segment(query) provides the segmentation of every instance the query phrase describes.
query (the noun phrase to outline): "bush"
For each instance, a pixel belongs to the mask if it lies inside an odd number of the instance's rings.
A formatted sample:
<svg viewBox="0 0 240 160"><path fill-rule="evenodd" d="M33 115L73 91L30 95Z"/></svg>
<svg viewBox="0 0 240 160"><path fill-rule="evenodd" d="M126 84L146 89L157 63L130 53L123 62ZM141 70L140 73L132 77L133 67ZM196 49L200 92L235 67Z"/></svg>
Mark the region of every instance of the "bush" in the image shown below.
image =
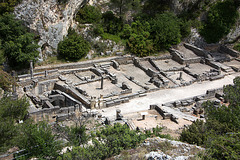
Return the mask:
<svg viewBox="0 0 240 160"><path fill-rule="evenodd" d="M145 32L140 35L135 34L131 34L131 35L127 43L127 47L129 48L130 52L136 55L141 57L148 56L152 53L153 53L154 50L152 40L146 39L149 37L149 33L147 32Z"/></svg>
<svg viewBox="0 0 240 160"><path fill-rule="evenodd" d="M234 78L234 85L229 85L224 87L224 91L225 99L228 100L229 104L228 106L221 105L217 106L212 102L208 101L203 104L205 112L206 122L201 121L197 121L188 127L184 129L181 135L180 140L186 141L193 144L203 145L207 150L201 155L203 159L240 159L239 151L240 119L239 120L240 115L240 104L239 100L240 96L239 92L240 88L240 77Z"/></svg>
<svg viewBox="0 0 240 160"><path fill-rule="evenodd" d="M17 145L17 137L19 132L18 130L18 126L16 125L16 121L19 120L23 120L26 116L28 112L27 111L29 104L26 98L22 98L18 100L12 100L10 96L4 95L4 97L0 99L0 145L0 151L1 153L6 151L7 150L11 147L13 147Z"/></svg>
<svg viewBox="0 0 240 160"><path fill-rule="evenodd" d="M103 25L104 32L109 33L115 35L116 35L120 32L122 31L123 25L123 20L121 18L117 18L113 13L112 11L108 11L102 14L103 21L102 25Z"/></svg>
<svg viewBox="0 0 240 160"><path fill-rule="evenodd" d="M169 12L157 15L156 16L150 23L151 25L151 38L153 39L154 45L157 50L168 49L171 45L175 45L179 43L181 39L181 35L180 28L179 20L177 18L173 13L167 13Z"/></svg>
<svg viewBox="0 0 240 160"><path fill-rule="evenodd" d="M90 48L90 44L81 36L74 32L70 34L61 41L58 45L58 53L60 57L67 60L76 61L80 59L86 55L89 52Z"/></svg>
<svg viewBox="0 0 240 160"><path fill-rule="evenodd" d="M23 0L2 0L4 1L0 1L0 15L2 15L4 13L9 12L13 12L14 11L14 7L22 1Z"/></svg>
<svg viewBox="0 0 240 160"><path fill-rule="evenodd" d="M56 141L56 136L52 133L51 126L50 126L45 122L38 122L37 124L33 124L31 121L27 123L25 120L25 122L21 128L20 133L20 137L18 146L22 149L24 149L27 154L25 158L35 157L39 158L48 159L53 159L58 156L59 152L60 152L61 146L59 141Z"/></svg>
<svg viewBox="0 0 240 160"><path fill-rule="evenodd" d="M202 27L200 31L200 33L205 39L208 43L213 43L217 42L226 35L230 32L230 30L234 24L235 24L238 17L237 7L234 2L233 0L226 0L222 2L218 2L211 8L210 9L207 16L207 20L205 24Z"/></svg>
<svg viewBox="0 0 240 160"><path fill-rule="evenodd" d="M31 60L35 61L38 56L39 52L38 53L37 48L39 47L35 42L35 35L27 32L27 29L23 26L21 21L17 20L16 20L14 16L10 14L5 14L2 16L0 16L0 37L2 41L4 54L7 59L10 66L14 69L18 70L29 66L29 64L30 60Z"/></svg>
<svg viewBox="0 0 240 160"><path fill-rule="evenodd" d="M80 22L78 23L84 23L82 24L89 23L98 23L101 19L102 14L101 13L100 9L99 9L96 7L88 5L85 6L79 10L76 16L76 21Z"/></svg>

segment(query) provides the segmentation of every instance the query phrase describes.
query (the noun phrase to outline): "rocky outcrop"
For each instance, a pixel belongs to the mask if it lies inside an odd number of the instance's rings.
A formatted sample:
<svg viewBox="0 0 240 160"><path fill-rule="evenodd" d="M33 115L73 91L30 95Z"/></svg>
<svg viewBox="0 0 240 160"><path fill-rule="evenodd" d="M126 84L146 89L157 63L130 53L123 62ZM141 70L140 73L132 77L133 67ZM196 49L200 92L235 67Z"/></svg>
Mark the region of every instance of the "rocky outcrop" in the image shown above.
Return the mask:
<svg viewBox="0 0 240 160"><path fill-rule="evenodd" d="M57 0L23 0L22 3L15 7L14 15L19 19L23 20L30 29L39 34L40 38L39 45L41 47L40 52L40 58L44 58L46 54L47 55L52 53L52 51L56 50L58 44L63 38L67 34L68 28L74 23L73 19L76 12L79 7L83 4L84 0L69 0L64 4L59 4ZM41 50L46 51L42 54Z"/></svg>
<svg viewBox="0 0 240 160"><path fill-rule="evenodd" d="M180 142L178 141L170 140L163 138L156 137L154 138L149 138L145 140L145 143L143 143L143 146L151 148L152 147L157 149L157 151L152 151L149 153L145 155L145 159L150 160L156 159L167 160L184 160L191 159L199 152L204 150L204 148L199 147L199 146L187 144L187 143Z"/></svg>

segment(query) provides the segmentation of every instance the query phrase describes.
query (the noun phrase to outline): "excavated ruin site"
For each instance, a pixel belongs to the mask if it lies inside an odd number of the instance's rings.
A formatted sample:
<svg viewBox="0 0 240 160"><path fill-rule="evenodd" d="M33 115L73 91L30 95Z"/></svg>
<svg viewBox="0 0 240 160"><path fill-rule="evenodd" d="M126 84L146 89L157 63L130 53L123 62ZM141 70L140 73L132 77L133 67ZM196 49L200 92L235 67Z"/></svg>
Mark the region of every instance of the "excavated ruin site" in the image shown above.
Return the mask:
<svg viewBox="0 0 240 160"><path fill-rule="evenodd" d="M70 120L75 117L83 116L87 117L89 116L94 117L104 124L112 123L116 121L126 123L133 129L149 129L157 126L164 126L171 130L179 130L184 126L199 118L204 118L202 103L207 100L214 100L216 104L223 103L223 91L222 86L226 84L232 83L232 79L239 74L240 66L239 52L233 50L225 46L218 45L208 45L205 49L201 49L186 43L170 49L170 53L155 57L139 58L128 55L124 55L120 56L82 62L50 66L42 66L34 68L30 65L30 74L18 75L18 87L15 94L26 94L31 100L31 106L29 110L29 116L38 121L45 119L51 122L56 122Z"/></svg>

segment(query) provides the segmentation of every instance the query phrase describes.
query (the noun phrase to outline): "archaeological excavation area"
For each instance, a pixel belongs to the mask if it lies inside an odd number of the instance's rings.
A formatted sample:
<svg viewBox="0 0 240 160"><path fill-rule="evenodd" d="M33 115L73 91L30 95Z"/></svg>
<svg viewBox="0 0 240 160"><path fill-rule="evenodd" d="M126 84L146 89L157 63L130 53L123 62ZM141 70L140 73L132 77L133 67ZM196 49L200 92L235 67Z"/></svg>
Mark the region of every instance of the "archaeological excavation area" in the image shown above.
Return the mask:
<svg viewBox="0 0 240 160"><path fill-rule="evenodd" d="M216 104L222 103L222 88L218 88L206 91L206 94L192 97L187 99L181 99L163 104L153 104L147 107L150 109L140 112L125 114L121 114L121 108L115 109L114 118L107 117L101 112L106 108L121 105L137 98L143 98L150 93L158 92L160 90L172 89L191 85L198 82L218 80L228 75L236 73L240 71L240 65L239 52L231 49L225 46L217 45L208 45L205 49L201 49L189 44L185 43L170 49L170 53L158 56L142 58L125 55L101 59L75 63L69 63L60 65L36 67L37 68L30 67L30 74L20 75L17 76L18 84L17 94L26 94L31 100L31 106L29 110L29 114L35 121L46 120L52 122L68 120L75 117L86 116L90 116L95 117L107 125L113 121L121 121L128 124L132 129L148 129L158 125L175 127L176 129L190 123L199 118L204 118L203 111L201 104L208 99L215 100Z"/></svg>

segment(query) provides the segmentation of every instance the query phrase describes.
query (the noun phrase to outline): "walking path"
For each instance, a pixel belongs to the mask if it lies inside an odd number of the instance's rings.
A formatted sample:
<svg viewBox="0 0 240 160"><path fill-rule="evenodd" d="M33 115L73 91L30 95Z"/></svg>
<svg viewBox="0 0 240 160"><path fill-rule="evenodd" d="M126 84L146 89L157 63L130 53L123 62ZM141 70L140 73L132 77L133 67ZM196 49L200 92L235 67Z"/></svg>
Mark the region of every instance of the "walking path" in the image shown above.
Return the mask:
<svg viewBox="0 0 240 160"><path fill-rule="evenodd" d="M165 89L154 92L148 93L146 97L141 97L130 100L130 102L121 104L116 106L107 108L101 109L99 111L102 115L111 118L109 119L114 119L116 114L116 109L120 109L122 114L126 114L136 112L147 110L148 110L150 105L153 104L161 104L165 103L182 99L189 98L195 96L202 95L200 94L205 94L207 90L212 89L220 88L224 85L231 84L233 83L233 79L237 76L240 76L240 73L230 75L226 76L222 79L217 80L213 81L207 81L191 84L193 85L182 87L169 89Z"/></svg>

